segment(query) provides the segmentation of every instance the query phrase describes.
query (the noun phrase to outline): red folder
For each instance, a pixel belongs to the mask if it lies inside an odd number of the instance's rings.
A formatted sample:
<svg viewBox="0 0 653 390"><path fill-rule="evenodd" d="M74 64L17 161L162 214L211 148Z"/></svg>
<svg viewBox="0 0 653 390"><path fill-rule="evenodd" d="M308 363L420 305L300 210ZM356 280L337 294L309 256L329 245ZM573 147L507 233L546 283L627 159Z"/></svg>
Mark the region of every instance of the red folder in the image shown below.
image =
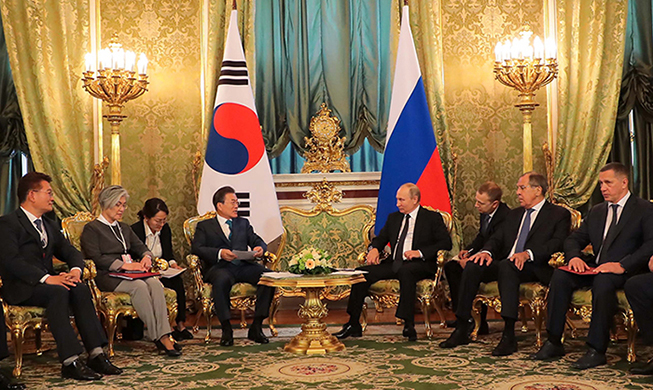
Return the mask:
<svg viewBox="0 0 653 390"><path fill-rule="evenodd" d="M112 272L108 274L113 277L120 278L128 280L133 280L140 279L157 276L161 275L157 272L149 272L129 273L125 272L121 273L117 272Z"/></svg>
<svg viewBox="0 0 653 390"><path fill-rule="evenodd" d="M583 272L578 272L573 270L567 265L559 267L559 269L567 272L579 275L596 275L598 274L595 269L591 267L587 270Z"/></svg>

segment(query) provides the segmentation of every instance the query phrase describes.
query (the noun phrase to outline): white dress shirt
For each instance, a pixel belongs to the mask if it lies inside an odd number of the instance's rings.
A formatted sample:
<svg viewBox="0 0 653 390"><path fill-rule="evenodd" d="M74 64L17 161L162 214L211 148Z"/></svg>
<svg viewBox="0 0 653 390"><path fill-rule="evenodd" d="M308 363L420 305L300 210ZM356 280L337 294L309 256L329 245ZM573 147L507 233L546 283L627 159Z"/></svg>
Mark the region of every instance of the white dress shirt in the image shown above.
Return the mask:
<svg viewBox="0 0 653 390"><path fill-rule="evenodd" d="M605 240L609 229L612 223L613 218L616 218L613 214L613 210L611 206L614 204L618 205L617 210L617 224L622 213L626 203L631 194L629 190L617 203L608 202L607 211L606 222L604 228L603 236L603 240ZM598 265L601 254L603 247L602 245L595 259L596 264Z"/></svg>
<svg viewBox="0 0 653 390"><path fill-rule="evenodd" d="M412 245L413 243L414 229L417 215L421 206L417 206L413 211L408 214L410 216L407 234L404 242L403 249L404 253L413 249ZM404 216L399 231L399 236L400 236L406 222L405 214ZM406 255L402 255L403 260L407 260ZM423 258L422 252L419 251L421 257ZM399 243L397 242L396 246L398 247Z"/></svg>
<svg viewBox="0 0 653 390"><path fill-rule="evenodd" d="M158 258L162 258L163 254L160 236L161 230L160 230L155 233L153 232L145 220L143 220L145 236L145 243L148 248L152 253L154 257ZM171 266L176 264L176 261L174 259L170 259L168 262Z"/></svg>
<svg viewBox="0 0 653 390"><path fill-rule="evenodd" d="M531 208L532 210L530 217L530 223L529 232L535 222L540 210L543 206L547 199L543 199L543 200ZM517 236L510 252L508 258L515 254L516 245L519 238L519 232L521 232L522 227L527 214L526 210L522 217L518 231L518 235ZM526 251L529 255L528 261L534 261L534 256L531 250L527 249Z"/></svg>
<svg viewBox="0 0 653 390"><path fill-rule="evenodd" d="M21 205L21 209L26 215L43 241L47 247L48 240L47 231L45 225L42 218L37 217L25 209ZM37 228L35 223L36 219L41 220L42 232ZM46 273L39 281L40 283L44 283L50 275ZM78 267L73 267L70 271L76 269L80 271L80 275L83 271Z"/></svg>
<svg viewBox="0 0 653 390"><path fill-rule="evenodd" d="M228 239L231 232L231 229L227 223L226 222L230 219L223 218L223 217L219 215L215 216L217 217L218 223L222 230L226 238ZM220 249L218 253L218 260L222 259L221 254L222 253L222 249Z"/></svg>

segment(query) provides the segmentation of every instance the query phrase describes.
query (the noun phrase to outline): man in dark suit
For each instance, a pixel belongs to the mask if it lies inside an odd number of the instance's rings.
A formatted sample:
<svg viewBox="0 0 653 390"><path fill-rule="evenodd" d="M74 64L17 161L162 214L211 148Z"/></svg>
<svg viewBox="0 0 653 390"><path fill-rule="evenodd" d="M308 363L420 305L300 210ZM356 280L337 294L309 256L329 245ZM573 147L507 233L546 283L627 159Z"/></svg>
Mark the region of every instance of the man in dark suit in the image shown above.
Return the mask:
<svg viewBox="0 0 653 390"><path fill-rule="evenodd" d="M233 346L233 335L230 319L230 289L236 283L247 282L257 287L257 296L253 323L248 332L249 339L262 344L268 343L268 339L264 334L262 328L262 321L269 316L269 310L275 290L270 287L258 285L261 275L269 270L260 264L251 261L239 260L232 250L244 251L250 248L255 252L255 257L261 257L268 246L255 232L247 219L238 217L238 200L233 187L226 186L219 189L213 196L213 203L216 209L218 217L198 223L194 237L191 250L203 261L204 279L213 285L213 297L215 310L222 326L221 346Z"/></svg>
<svg viewBox="0 0 653 390"><path fill-rule="evenodd" d="M434 278L437 268L437 251L451 249L452 244L450 236L440 214L426 209L420 206L421 193L418 187L410 182L401 186L396 194L398 211L389 215L386 223L377 237L372 241L372 248L367 256L367 266L358 268L368 272L365 276L366 281L353 285L349 299L347 311L350 316L349 322L334 335L340 339L362 336L362 329L359 320L365 298L371 285L379 280L399 279L401 294L395 317L405 320L403 335L411 341L415 341L417 336L414 326L414 316L416 296L416 285L419 280ZM381 262L379 253L384 249L390 243L391 255Z"/></svg>
<svg viewBox="0 0 653 390"><path fill-rule="evenodd" d="M480 214L480 224L479 231L475 239L464 249L459 252L457 260L447 262L444 266L445 275L449 285L453 311L456 312L458 301L461 281L464 268L466 263L472 255L480 251L492 234L496 232L502 225L510 209L505 203L501 201L502 194L502 190L495 182L489 181L482 184L476 192L476 199L475 206ZM486 320L487 306L483 305L481 319L480 335L489 333L488 325ZM453 321L450 326L456 327L457 321ZM469 330L473 329L470 325Z"/></svg>
<svg viewBox="0 0 653 390"><path fill-rule="evenodd" d="M519 178L517 185L517 195L521 206L509 212L501 228L494 233L479 253L472 256L467 263L463 272L458 309L456 313L458 324L455 330L447 340L439 345L445 349L469 343L468 329L473 301L481 282L499 280L502 305L502 315L506 324L502 340L492 354L498 356L511 354L518 349L514 334L514 326L517 316L519 301L519 284L521 280L539 280L547 284L553 270L547 263L553 253L562 249L562 244L570 229L570 213L562 207L553 205L545 200L547 185L546 178L535 172L527 172ZM515 268L514 281L508 282L500 277L502 269L511 269Z"/></svg>
<svg viewBox="0 0 653 390"><path fill-rule="evenodd" d="M567 311L574 291L584 287L592 287L592 316L587 341L588 349L585 355L572 364L573 368L586 369L606 363L606 352L609 341L610 326L617 311L616 289L622 289L628 277L642 270L653 252L653 227L652 208L650 202L632 195L628 188L628 169L621 163L610 163L603 167L599 174L599 183L604 202L592 208L578 229L564 243L565 258L569 260L569 267L575 272L581 273L596 267L590 275L581 275L557 269L552 277L547 304L548 315L547 322L548 339L543 346L532 358L542 360L563 356L565 352L561 341L564 329ZM590 243L596 256L585 256L581 251Z"/></svg>
<svg viewBox="0 0 653 390"><path fill-rule="evenodd" d="M10 305L36 306L45 308L49 327L55 340L59 357L62 363L62 377L86 380L98 380L105 374L121 374L121 370L110 363L102 348L107 340L94 307L90 290L81 280L84 263L81 253L66 240L52 221L41 216L53 208L53 196L50 176L32 171L20 179L18 186L18 195L21 206L19 210L0 218L0 274L3 280L3 297ZM89 354L89 361L85 365L79 357L83 350L68 317L71 311L85 347ZM69 265L69 272L56 273L53 266L53 256Z"/></svg>
<svg viewBox="0 0 653 390"><path fill-rule="evenodd" d="M639 331L645 344L648 345L653 345L653 256L648 261L648 268L649 272L630 278L625 284L624 289L638 326ZM630 368L631 373L639 375L653 375L653 358L644 366Z"/></svg>

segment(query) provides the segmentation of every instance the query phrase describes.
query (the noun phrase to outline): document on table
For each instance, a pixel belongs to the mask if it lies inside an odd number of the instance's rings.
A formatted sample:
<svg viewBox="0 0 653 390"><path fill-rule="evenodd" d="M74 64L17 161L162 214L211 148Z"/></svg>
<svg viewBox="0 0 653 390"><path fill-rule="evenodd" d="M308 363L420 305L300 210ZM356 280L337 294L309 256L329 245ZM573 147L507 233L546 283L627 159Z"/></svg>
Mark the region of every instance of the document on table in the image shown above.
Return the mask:
<svg viewBox="0 0 653 390"><path fill-rule="evenodd" d="M289 272L266 272L261 275L263 276L275 279L287 278L296 277L302 277L302 274L297 274Z"/></svg>
<svg viewBox="0 0 653 390"><path fill-rule="evenodd" d="M177 276L184 272L187 268L180 268L178 269L169 267L167 270L163 271L159 271L162 277L167 278L172 278Z"/></svg>
<svg viewBox="0 0 653 390"><path fill-rule="evenodd" d="M346 269L339 269L336 271L331 273L331 275L353 275L366 274L369 272L364 270Z"/></svg>

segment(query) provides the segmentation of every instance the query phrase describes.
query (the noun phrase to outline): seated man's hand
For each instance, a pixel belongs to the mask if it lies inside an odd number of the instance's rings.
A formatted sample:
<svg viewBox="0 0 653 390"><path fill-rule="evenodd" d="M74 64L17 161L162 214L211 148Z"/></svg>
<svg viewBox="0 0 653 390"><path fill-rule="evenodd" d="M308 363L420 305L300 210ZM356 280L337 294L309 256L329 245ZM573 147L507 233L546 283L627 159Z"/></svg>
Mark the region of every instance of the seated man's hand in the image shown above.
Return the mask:
<svg viewBox="0 0 653 390"><path fill-rule="evenodd" d="M64 272L63 272L58 275L51 275L45 280L45 284L54 285L58 285L70 290L69 286L70 287L75 287L76 284L68 279L68 274Z"/></svg>
<svg viewBox="0 0 653 390"><path fill-rule="evenodd" d="M458 255L458 258L461 260L465 260L469 258L469 251L467 250L461 250Z"/></svg>
<svg viewBox="0 0 653 390"><path fill-rule="evenodd" d="M509 259L509 260L513 262L518 269L519 271L523 270L524 265L530 258L528 252L524 251L525 252L516 253L512 255Z"/></svg>
<svg viewBox="0 0 653 390"><path fill-rule="evenodd" d="M584 272L590 268L582 259L578 257L575 257L570 260L568 265L570 269L576 272Z"/></svg>
<svg viewBox="0 0 653 390"><path fill-rule="evenodd" d="M120 269L126 271L142 271L142 272L146 271L146 270L140 262L135 262L131 263L124 263L121 267Z"/></svg>
<svg viewBox="0 0 653 390"><path fill-rule="evenodd" d="M221 254L222 259L227 261L231 261L236 259L237 257L231 250L227 249L222 249Z"/></svg>
<svg viewBox="0 0 653 390"><path fill-rule="evenodd" d="M609 262L599 265L595 270L595 272L600 273L624 274L625 270L622 265L618 262Z"/></svg>
<svg viewBox="0 0 653 390"><path fill-rule="evenodd" d="M486 252L480 252L470 257L468 261L471 261L480 265L483 266L484 264L488 266L492 263L493 260L490 254Z"/></svg>
<svg viewBox="0 0 653 390"><path fill-rule="evenodd" d="M263 248L260 246L258 246L253 248L255 258L256 257L262 257L264 253Z"/></svg>
<svg viewBox="0 0 653 390"><path fill-rule="evenodd" d="M375 265L379 264L379 252L376 248L372 248L367 255L366 263L369 265Z"/></svg>
<svg viewBox="0 0 653 390"><path fill-rule="evenodd" d="M67 273L66 276L67 280L71 281L74 283L80 283L81 281L81 271L78 269L74 269Z"/></svg>
<svg viewBox="0 0 653 390"><path fill-rule="evenodd" d="M422 257L420 252L417 250L412 250L404 252L404 256L409 260L418 259Z"/></svg>

